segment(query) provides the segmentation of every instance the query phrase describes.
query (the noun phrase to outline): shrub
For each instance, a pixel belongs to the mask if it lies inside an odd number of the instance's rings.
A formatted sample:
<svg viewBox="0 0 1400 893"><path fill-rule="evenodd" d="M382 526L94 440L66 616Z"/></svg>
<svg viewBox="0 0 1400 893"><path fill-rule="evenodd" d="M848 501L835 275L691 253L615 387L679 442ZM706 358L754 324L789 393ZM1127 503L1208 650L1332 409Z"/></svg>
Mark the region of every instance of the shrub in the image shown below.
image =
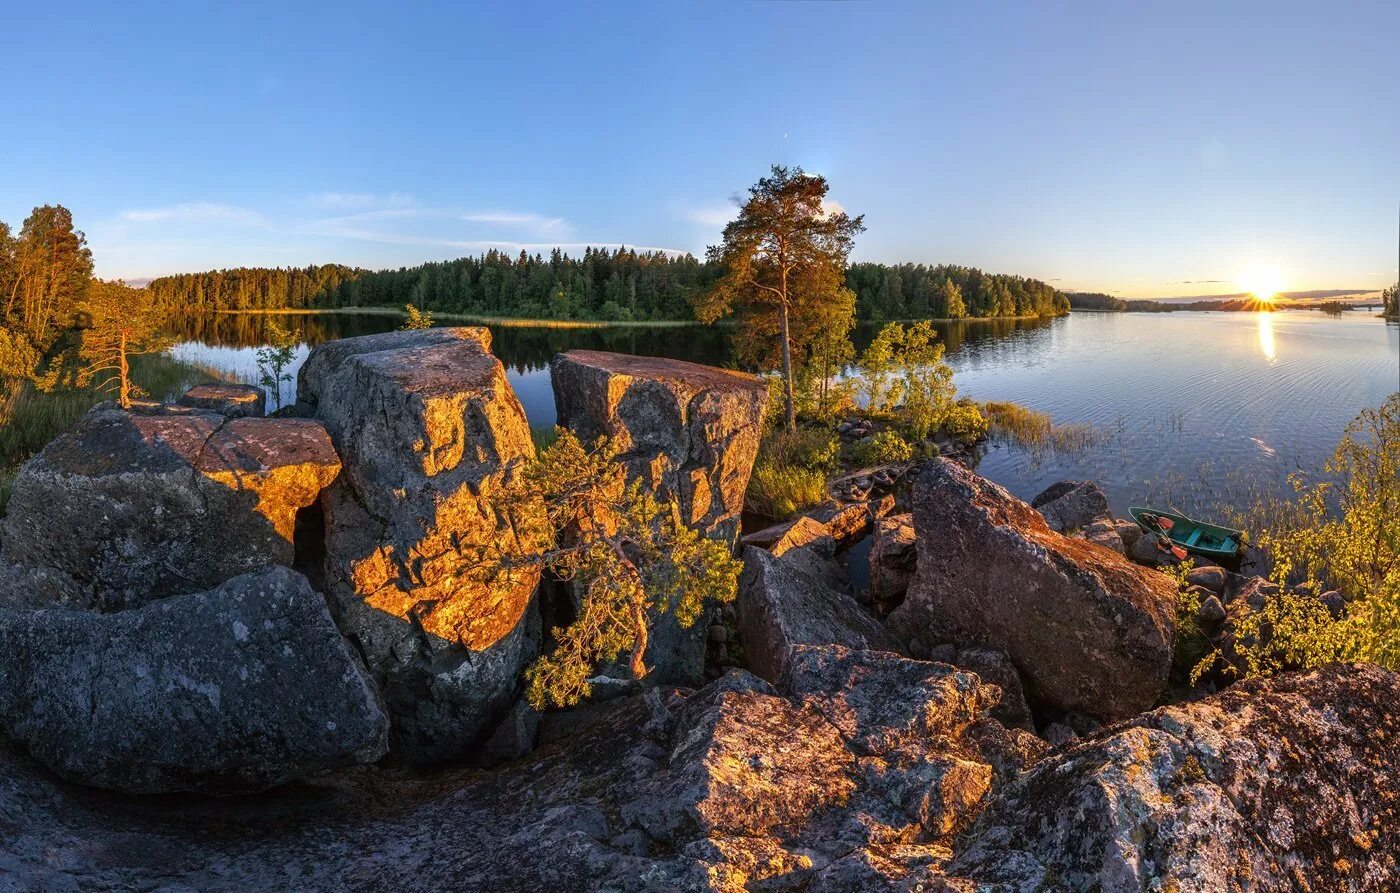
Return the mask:
<svg viewBox="0 0 1400 893"><path fill-rule="evenodd" d="M921 321L907 328L895 322L884 326L861 355L858 366L868 411L897 420L916 439L923 439L939 427L953 405L956 389L952 382L953 371L943 359L944 346L935 342L937 335L929 322Z"/></svg>
<svg viewBox="0 0 1400 893"><path fill-rule="evenodd" d="M875 434L868 440L857 445L855 449L855 457L858 464L866 466L894 463L906 463L913 460L915 453L914 449L898 432L887 430Z"/></svg>
<svg viewBox="0 0 1400 893"><path fill-rule="evenodd" d="M816 471L829 472L839 467L840 453L840 439L834 432L824 429L801 428L793 432L778 430L771 433L760 446L758 463L793 467Z"/></svg>
<svg viewBox="0 0 1400 893"><path fill-rule="evenodd" d="M951 438L968 444L981 439L987 435L989 425L988 421L975 401L964 399L956 402L943 417L942 430Z"/></svg>

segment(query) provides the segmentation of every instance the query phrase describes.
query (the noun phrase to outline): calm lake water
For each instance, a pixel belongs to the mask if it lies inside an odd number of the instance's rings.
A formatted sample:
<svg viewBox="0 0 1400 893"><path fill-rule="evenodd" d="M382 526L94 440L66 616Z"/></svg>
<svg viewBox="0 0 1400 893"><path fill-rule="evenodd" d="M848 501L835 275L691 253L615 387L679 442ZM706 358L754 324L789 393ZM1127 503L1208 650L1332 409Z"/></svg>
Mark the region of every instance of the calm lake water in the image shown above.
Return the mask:
<svg viewBox="0 0 1400 893"><path fill-rule="evenodd" d="M1077 312L1055 320L966 322L939 325L960 394L980 400L1011 400L1052 415L1058 423L1085 423L1095 427L1095 444L1075 451L1032 450L1005 443L991 443L977 470L1027 500L1058 479L1099 480L1121 515L1130 502L1171 503L1183 511L1210 514L1228 504L1241 505L1264 493L1285 494L1290 472L1320 470L1350 418L1400 388L1400 328L1359 312L1332 318L1317 312L1124 314ZM494 347L534 426L552 425L555 415L547 362L557 352L575 347L671 357L718 365L732 365L726 329L695 326L672 328L557 329L493 327ZM209 364L251 381L256 378L255 348L263 343L268 316L221 314L186 317L175 324L184 341L173 351L177 357ZM286 328L302 331L297 366L311 345L338 338L390 330L402 322L397 316L309 314L274 317ZM283 402L295 400L295 382L283 386ZM873 332L860 329L856 340L861 347Z"/></svg>

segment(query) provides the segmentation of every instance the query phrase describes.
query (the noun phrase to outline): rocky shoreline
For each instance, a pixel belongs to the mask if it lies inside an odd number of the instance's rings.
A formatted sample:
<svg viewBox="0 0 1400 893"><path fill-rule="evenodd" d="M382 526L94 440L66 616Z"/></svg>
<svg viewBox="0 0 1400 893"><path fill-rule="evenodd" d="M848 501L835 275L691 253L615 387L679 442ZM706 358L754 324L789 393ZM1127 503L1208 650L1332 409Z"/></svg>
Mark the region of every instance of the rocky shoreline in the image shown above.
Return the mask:
<svg viewBox="0 0 1400 893"><path fill-rule="evenodd" d="M487 891L1150 891L1391 890L1400 882L1400 675L1364 664L1234 683L1217 675L1166 701L1180 637L1178 581L1157 569L1176 561L1134 525L1115 520L1095 484L1065 481L1027 505L955 461L937 458L786 524L740 538L739 521L764 409L765 386L751 376L675 361L584 351L561 354L551 366L561 423L583 436L613 436L627 475L677 504L686 525L742 551L739 599L686 628L662 616L649 643L647 686L609 675L582 706L540 715L521 698L521 671L547 644L559 597L528 572L483 584L466 557L484 545L511 555L532 549L516 517L491 502L535 452L527 423L483 328L447 328L350 338L316 347L301 370L296 409L269 419L257 388L203 387L176 406L98 407L23 467L0 531L0 891ZM1273 584L1210 565L1184 574L1198 626L1214 648L1229 649L1233 622L1279 593ZM870 591L855 593L835 556L860 537L872 536ZM1333 592L1315 594L1332 612L1347 610Z"/></svg>

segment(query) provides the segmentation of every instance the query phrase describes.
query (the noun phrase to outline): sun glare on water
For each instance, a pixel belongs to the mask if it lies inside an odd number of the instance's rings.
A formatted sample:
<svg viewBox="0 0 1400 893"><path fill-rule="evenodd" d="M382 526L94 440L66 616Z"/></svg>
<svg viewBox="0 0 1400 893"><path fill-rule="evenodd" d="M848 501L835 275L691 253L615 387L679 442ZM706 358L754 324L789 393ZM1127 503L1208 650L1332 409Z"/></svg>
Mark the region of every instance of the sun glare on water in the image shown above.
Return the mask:
<svg viewBox="0 0 1400 893"><path fill-rule="evenodd" d="M1248 267L1237 279L1237 284L1241 291L1262 302L1269 303L1274 300L1284 285L1281 273L1276 267L1261 265Z"/></svg>

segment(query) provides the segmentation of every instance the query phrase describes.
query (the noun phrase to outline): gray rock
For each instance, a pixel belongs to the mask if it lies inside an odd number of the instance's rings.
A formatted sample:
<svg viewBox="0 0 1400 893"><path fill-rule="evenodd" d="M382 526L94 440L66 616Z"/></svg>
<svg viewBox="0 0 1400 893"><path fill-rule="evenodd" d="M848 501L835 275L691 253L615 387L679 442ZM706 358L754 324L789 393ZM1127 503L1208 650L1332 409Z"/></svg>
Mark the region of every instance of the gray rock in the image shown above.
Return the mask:
<svg viewBox="0 0 1400 893"><path fill-rule="evenodd" d="M1201 601L1196 614L1197 619L1204 628L1211 629L1217 627L1226 617L1225 608L1216 595L1211 594Z"/></svg>
<svg viewBox="0 0 1400 893"><path fill-rule="evenodd" d="M1186 575L1186 582L1191 585L1202 587L1217 595L1224 595L1227 580L1226 572L1223 568L1211 565L1192 568Z"/></svg>
<svg viewBox="0 0 1400 893"><path fill-rule="evenodd" d="M1038 509L1051 529L1060 532L1086 528L1095 522L1101 520L1111 521L1109 504L1106 496L1094 481L1063 481L1053 485L1035 497L1031 502L1032 507Z"/></svg>
<svg viewBox="0 0 1400 893"><path fill-rule="evenodd" d="M539 729L541 716L526 700L520 700L512 708L486 741L482 748L483 763L492 765L517 759L526 755L534 749Z"/></svg>
<svg viewBox="0 0 1400 893"><path fill-rule="evenodd" d="M739 581L738 612L738 631L748 666L761 677L773 682L780 678L792 645L840 645L851 648L898 651L898 647L879 622L864 612L853 598L828 587L822 582L757 548L749 547L744 550L744 568Z"/></svg>
<svg viewBox="0 0 1400 893"><path fill-rule="evenodd" d="M1156 888L1163 878L1175 878L1184 890L1385 890L1395 887L1400 824L1389 820L1400 785L1400 739L1394 706L1400 694L1400 676L1373 666L1332 666L1318 671L1243 682L1205 700L1159 709L1054 754L996 796L966 838L969 842L947 871L991 890L1137 891Z"/></svg>
<svg viewBox="0 0 1400 893"><path fill-rule="evenodd" d="M1043 738L1051 744L1058 747L1078 740L1079 736L1072 728L1062 722L1048 723L1043 732Z"/></svg>
<svg viewBox="0 0 1400 893"><path fill-rule="evenodd" d="M1015 666L1005 652L991 648L960 648L951 662L960 668L974 672L986 683L996 685L1001 691L1001 698L997 706L991 709L991 716L1008 727L1034 731L1030 709L1026 701L1021 681Z"/></svg>
<svg viewBox="0 0 1400 893"><path fill-rule="evenodd" d="M334 624L323 600L299 574L277 566L230 580L209 591L173 597L117 614L54 610L0 612L0 721L12 739L23 743L36 758L69 780L127 792L201 791L223 793L261 789L347 765L375 761L386 751L387 722L376 694Z"/></svg>
<svg viewBox="0 0 1400 893"><path fill-rule="evenodd" d="M1039 514L995 484L946 459L928 462L916 479L912 498L918 551L918 571L905 599L886 622L898 640L951 641L960 647L980 645L1003 649L1017 667L1032 705L1063 711L1078 711L1107 720L1129 716L1152 705L1165 684L1175 641L1175 587L1167 577L1138 568L1115 553L1051 531Z"/></svg>
<svg viewBox="0 0 1400 893"><path fill-rule="evenodd" d="M1174 567L1186 560L1177 558L1166 545L1169 541L1155 534L1145 532L1128 547L1127 557L1136 564L1150 568Z"/></svg>
<svg viewBox="0 0 1400 893"><path fill-rule="evenodd" d="M178 405L217 413L229 418L244 417L260 417L265 414L266 394L262 388L251 385L227 383L212 383L194 387L186 391L177 401Z"/></svg>
<svg viewBox="0 0 1400 893"><path fill-rule="evenodd" d="M311 505L338 473L341 465L324 428L313 420L233 418L192 410L132 412L102 403L27 463L16 478L3 529L5 555L14 563L40 565L63 573L94 594L95 608L122 609L174 594L200 591L269 564L291 565L294 558L293 535L297 510Z"/></svg>
<svg viewBox="0 0 1400 893"><path fill-rule="evenodd" d="M870 597L880 614L886 615L903 602L917 566L916 536L911 513L884 516L877 520L869 557L870 565Z"/></svg>
<svg viewBox="0 0 1400 893"><path fill-rule="evenodd" d="M1122 540L1126 554L1141 537L1143 533L1142 529L1136 522L1128 520L1113 520L1113 525Z"/></svg>
<svg viewBox="0 0 1400 893"><path fill-rule="evenodd" d="M325 494L326 580L338 624L363 655L391 710L394 751L412 761L435 761L457 757L479 739L515 696L518 675L527 657L527 608L539 577L537 569L519 567L509 579L483 580L479 567L497 553L506 557L534 551L538 544L522 541L517 534L527 514L540 508L516 503L501 511L492 502L535 451L526 418L498 360L490 352L490 332L474 328L433 328L330 341L313 349L299 373L298 407L324 422L344 462L344 472Z"/></svg>
<svg viewBox="0 0 1400 893"><path fill-rule="evenodd" d="M748 374L675 360L580 350L558 354L550 364L558 422L586 441L609 435L620 450L619 458L630 480L642 480L664 500L674 500L687 526L733 546L737 541L744 496L758 447L767 392L762 380ZM672 613L654 617L645 660L651 671L649 678L658 683L695 684L703 679L707 617L684 629Z"/></svg>
<svg viewBox="0 0 1400 893"><path fill-rule="evenodd" d="M1102 518L1087 525L1083 530L1083 535L1086 540L1109 549L1121 555L1126 555L1126 548L1120 534L1110 519Z"/></svg>

